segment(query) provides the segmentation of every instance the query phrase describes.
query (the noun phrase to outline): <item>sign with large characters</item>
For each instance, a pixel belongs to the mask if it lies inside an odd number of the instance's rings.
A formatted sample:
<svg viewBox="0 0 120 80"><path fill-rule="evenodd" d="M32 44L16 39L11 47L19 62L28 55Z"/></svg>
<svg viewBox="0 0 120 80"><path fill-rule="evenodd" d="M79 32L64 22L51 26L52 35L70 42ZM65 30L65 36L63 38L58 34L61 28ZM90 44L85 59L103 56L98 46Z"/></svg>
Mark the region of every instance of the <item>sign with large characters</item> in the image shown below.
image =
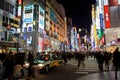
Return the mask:
<svg viewBox="0 0 120 80"><path fill-rule="evenodd" d="M28 32L32 32L33 30L33 19L34 5L33 4L29 4L24 6L23 17L23 26L22 30L23 32L27 31Z"/></svg>
<svg viewBox="0 0 120 80"><path fill-rule="evenodd" d="M17 3L18 1L18 6L17 17L21 17L21 14L22 10L21 12L22 8L22 0L18 0Z"/></svg>
<svg viewBox="0 0 120 80"><path fill-rule="evenodd" d="M44 22L45 18L44 20L45 12L45 11L40 5L39 8L39 27L38 32L43 33L44 33L44 28L45 20Z"/></svg>
<svg viewBox="0 0 120 80"><path fill-rule="evenodd" d="M110 28L110 15L108 3L108 0L104 0L104 14L105 22L105 26L106 28Z"/></svg>

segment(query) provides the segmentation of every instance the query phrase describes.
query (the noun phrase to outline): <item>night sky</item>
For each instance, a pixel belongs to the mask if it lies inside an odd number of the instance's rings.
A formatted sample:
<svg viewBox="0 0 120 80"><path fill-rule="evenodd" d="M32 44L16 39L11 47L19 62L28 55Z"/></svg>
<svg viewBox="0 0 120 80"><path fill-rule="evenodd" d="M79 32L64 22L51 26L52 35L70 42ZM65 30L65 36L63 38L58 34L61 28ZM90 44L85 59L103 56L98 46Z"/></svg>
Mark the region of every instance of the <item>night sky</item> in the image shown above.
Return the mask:
<svg viewBox="0 0 120 80"><path fill-rule="evenodd" d="M90 27L92 22L91 17L91 5L95 3L96 0L56 0L60 3L64 5L63 6L65 9L66 15L67 17L71 17L73 21L73 26L76 26L78 28L84 28L89 30L87 31L90 31Z"/></svg>

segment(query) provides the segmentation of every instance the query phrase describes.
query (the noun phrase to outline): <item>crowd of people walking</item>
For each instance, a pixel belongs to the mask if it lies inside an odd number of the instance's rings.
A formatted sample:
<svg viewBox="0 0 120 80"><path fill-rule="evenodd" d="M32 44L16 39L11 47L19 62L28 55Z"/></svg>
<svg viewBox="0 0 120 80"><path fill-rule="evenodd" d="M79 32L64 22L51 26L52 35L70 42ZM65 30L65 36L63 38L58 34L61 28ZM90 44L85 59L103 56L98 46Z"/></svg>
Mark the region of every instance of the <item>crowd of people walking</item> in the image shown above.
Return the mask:
<svg viewBox="0 0 120 80"><path fill-rule="evenodd" d="M64 61L65 65L66 65L69 59L70 61L73 57L78 63L78 66L77 64L78 69L81 69L81 66L85 67L85 60L89 58L87 57L90 57L97 61L99 71L102 72L105 70L106 71L114 70L115 72L115 79L117 79L117 73L120 68L120 53L117 47L116 50L112 53L104 51L90 51L84 52L86 51L78 52L59 52L59 55L61 55ZM4 80L5 78L9 78L9 80L13 80L13 78L17 77L15 76L20 77L24 75L23 67L22 64L23 66L25 59L24 61L25 57L25 53L18 53L13 55L11 51L9 54L1 53L0 56L0 68L1 70L3 65L4 67L4 71L3 75L1 75L0 76L2 76L3 79ZM28 58L27 58L29 63L31 63L32 65L33 59L34 56L30 53L29 53ZM28 73L30 73L29 75L31 74L31 70L29 70ZM104 66L105 64L105 69L103 68ZM57 51L56 53L58 53ZM111 66L112 64L112 68Z"/></svg>

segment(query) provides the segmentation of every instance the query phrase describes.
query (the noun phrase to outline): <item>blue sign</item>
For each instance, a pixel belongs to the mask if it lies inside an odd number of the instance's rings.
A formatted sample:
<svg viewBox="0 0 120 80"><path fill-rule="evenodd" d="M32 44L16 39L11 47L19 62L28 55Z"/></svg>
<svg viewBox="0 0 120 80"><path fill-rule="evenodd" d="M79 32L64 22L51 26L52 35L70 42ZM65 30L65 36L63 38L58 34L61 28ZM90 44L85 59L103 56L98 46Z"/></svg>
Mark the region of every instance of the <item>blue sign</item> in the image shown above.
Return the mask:
<svg viewBox="0 0 120 80"><path fill-rule="evenodd" d="M33 9L33 4L30 4L25 6L25 10L28 10Z"/></svg>
<svg viewBox="0 0 120 80"><path fill-rule="evenodd" d="M70 43L69 49L72 49L72 45Z"/></svg>
<svg viewBox="0 0 120 80"><path fill-rule="evenodd" d="M26 40L27 38L27 36L25 35L23 35L23 39Z"/></svg>
<svg viewBox="0 0 120 80"><path fill-rule="evenodd" d="M24 31L25 32L27 32L27 28L25 26Z"/></svg>
<svg viewBox="0 0 120 80"><path fill-rule="evenodd" d="M25 18L24 21L26 23L31 23L32 22L32 18Z"/></svg>
<svg viewBox="0 0 120 80"><path fill-rule="evenodd" d="M30 32L32 32L32 27L29 27L28 30Z"/></svg>
<svg viewBox="0 0 120 80"><path fill-rule="evenodd" d="M103 20L103 16L104 15L100 14L100 29L102 29L103 31L104 27Z"/></svg>
<svg viewBox="0 0 120 80"><path fill-rule="evenodd" d="M44 21L40 19L39 23L42 25L44 25Z"/></svg>

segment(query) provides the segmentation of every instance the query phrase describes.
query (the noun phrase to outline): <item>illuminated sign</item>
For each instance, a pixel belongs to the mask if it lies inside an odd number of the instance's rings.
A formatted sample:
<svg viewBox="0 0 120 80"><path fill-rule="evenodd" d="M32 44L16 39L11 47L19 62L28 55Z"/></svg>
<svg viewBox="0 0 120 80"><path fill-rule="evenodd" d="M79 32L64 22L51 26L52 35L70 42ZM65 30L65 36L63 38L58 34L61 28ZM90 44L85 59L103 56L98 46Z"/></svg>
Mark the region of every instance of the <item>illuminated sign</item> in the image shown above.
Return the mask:
<svg viewBox="0 0 120 80"><path fill-rule="evenodd" d="M117 6L118 4L118 0L109 0L109 6Z"/></svg>
<svg viewBox="0 0 120 80"><path fill-rule="evenodd" d="M102 29L104 29L103 17L102 13L101 15L100 13L100 29L104 30Z"/></svg>
<svg viewBox="0 0 120 80"><path fill-rule="evenodd" d="M33 4L29 4L24 6L23 17L23 29L22 27L23 30L22 31L24 32L29 31L27 32L32 32L33 30L33 23L32 25L33 21L33 18L34 6ZM27 27L27 28L26 29L26 27Z"/></svg>
<svg viewBox="0 0 120 80"><path fill-rule="evenodd" d="M104 5L108 5L108 0L104 0Z"/></svg>
<svg viewBox="0 0 120 80"><path fill-rule="evenodd" d="M18 0L18 4L22 4L22 0Z"/></svg>
<svg viewBox="0 0 120 80"><path fill-rule="evenodd" d="M40 5L39 7L39 27L38 32L43 33L44 29L45 20L44 22L45 18L44 20L45 13L43 12L45 12L44 7L43 9Z"/></svg>
<svg viewBox="0 0 120 80"><path fill-rule="evenodd" d="M108 5L104 5L104 12L105 22L105 26L106 28L110 28L110 19L109 6Z"/></svg>
<svg viewBox="0 0 120 80"><path fill-rule="evenodd" d="M22 7L22 0L18 0L18 7L17 16L20 17L21 17L21 13Z"/></svg>
<svg viewBox="0 0 120 80"><path fill-rule="evenodd" d="M22 6L18 6L18 13L17 14L19 18L21 15L21 10Z"/></svg>

